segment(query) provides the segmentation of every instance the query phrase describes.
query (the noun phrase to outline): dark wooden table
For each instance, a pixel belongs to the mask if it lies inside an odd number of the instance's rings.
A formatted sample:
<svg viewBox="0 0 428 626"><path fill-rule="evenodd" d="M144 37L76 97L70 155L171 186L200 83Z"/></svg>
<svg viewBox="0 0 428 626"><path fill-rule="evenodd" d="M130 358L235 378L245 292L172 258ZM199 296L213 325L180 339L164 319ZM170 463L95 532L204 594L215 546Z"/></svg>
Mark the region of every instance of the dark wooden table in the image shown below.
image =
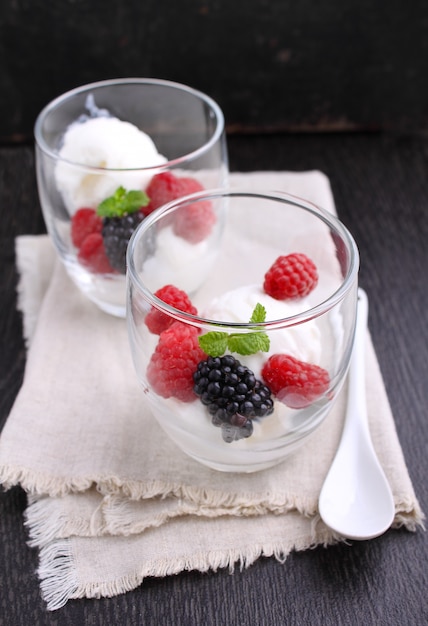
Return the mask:
<svg viewBox="0 0 428 626"><path fill-rule="evenodd" d="M292 554L283 565L265 557L245 571L200 574L189 572L163 579L149 579L137 590L111 599L70 601L63 609L49 614L40 596L36 574L37 552L26 546L27 535L22 522L27 497L19 487L0 494L0 624L6 626L155 624L161 626L220 625L224 626L293 624L419 626L428 623L428 541L425 532L390 531L378 539ZM370 326L409 472L422 508L428 512L428 137L383 135L308 135L229 136L231 171L320 169L330 177L339 215L355 236L361 252L361 282L370 297ZM22 382L25 360L20 315L16 312L14 250L15 235L44 233L35 182L32 146L4 147L0 147L1 264L0 355L0 425L5 421Z"/></svg>

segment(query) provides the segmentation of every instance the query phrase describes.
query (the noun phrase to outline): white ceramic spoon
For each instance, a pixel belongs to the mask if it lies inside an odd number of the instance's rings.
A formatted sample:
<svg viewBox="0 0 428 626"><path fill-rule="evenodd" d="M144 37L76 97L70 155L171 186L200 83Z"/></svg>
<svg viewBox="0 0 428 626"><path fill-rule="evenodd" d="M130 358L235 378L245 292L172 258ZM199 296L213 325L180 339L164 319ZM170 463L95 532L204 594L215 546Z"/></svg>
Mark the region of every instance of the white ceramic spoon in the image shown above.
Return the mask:
<svg viewBox="0 0 428 626"><path fill-rule="evenodd" d="M335 458L326 478L319 497L319 513L326 525L347 538L360 540L373 538L382 534L389 528L394 518L395 510L392 492L375 452L370 435L367 416L365 385L365 342L368 313L368 300L364 291L359 288L355 338L348 377L348 395L346 416L340 443Z"/></svg>

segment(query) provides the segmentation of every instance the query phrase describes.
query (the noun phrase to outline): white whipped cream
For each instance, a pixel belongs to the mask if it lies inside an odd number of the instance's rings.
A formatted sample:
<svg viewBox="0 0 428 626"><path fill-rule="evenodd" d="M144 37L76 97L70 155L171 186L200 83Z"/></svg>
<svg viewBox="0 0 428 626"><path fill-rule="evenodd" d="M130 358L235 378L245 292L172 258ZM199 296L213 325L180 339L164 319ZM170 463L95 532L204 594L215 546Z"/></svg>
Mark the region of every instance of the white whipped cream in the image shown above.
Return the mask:
<svg viewBox="0 0 428 626"><path fill-rule="evenodd" d="M113 117L100 116L71 124L65 133L55 172L57 186L63 197L66 207L71 215L80 207L96 207L101 201L112 195L119 186L123 186L127 189L144 189L152 177L153 172L136 168L154 168L166 163L167 159L158 152L151 138L132 124ZM109 171L102 171L83 169L86 168L101 168Z"/></svg>
<svg viewBox="0 0 428 626"><path fill-rule="evenodd" d="M250 453L253 448L277 440L291 432L295 428L294 419L295 411L276 400L274 414L253 421L254 432L250 437L228 444L223 441L220 428L213 427L209 413L199 400L189 403L184 403L172 398L160 400L153 405L153 409L162 426L176 443L195 458L210 459L219 464L227 464L231 450L246 450ZM280 301L271 297L258 285L248 285L229 291L216 298L201 312L205 318L226 322L248 323L257 303L261 304L266 308L266 321L276 321L298 314L311 307L308 298L296 300ZM315 320L310 320L302 324L286 328L279 328L269 332L270 344L269 352L260 352L254 355L246 356L234 354L239 361L251 369L257 378L261 379L261 369L271 354L285 353L303 361L320 364L322 353L321 330ZM270 451L266 448L266 468L270 465ZM306 418L301 415L298 424L299 429ZM251 465L251 459L242 462ZM173 421L171 415L176 416Z"/></svg>
<svg viewBox="0 0 428 626"><path fill-rule="evenodd" d="M273 298L264 292L263 288L258 285L251 285L241 287L225 293L215 299L203 312L203 316L210 319L226 322L249 323L252 314L257 303L263 305L266 311L266 321L276 321L296 315L311 307L306 299L280 301ZM239 360L248 367L259 377L264 363L271 354L288 354L300 360L317 364L321 361L321 345L320 330L314 321L310 321L303 324L281 329L276 329L269 332L270 344L269 354L261 352L248 356L238 356Z"/></svg>
<svg viewBox="0 0 428 626"><path fill-rule="evenodd" d="M154 292L160 287L171 283L191 295L205 281L216 255L216 251L212 249L207 238L196 244L189 242L183 238L174 234L172 226L167 226L159 230L156 241L156 249L155 254L144 262L141 274L142 279L146 286Z"/></svg>

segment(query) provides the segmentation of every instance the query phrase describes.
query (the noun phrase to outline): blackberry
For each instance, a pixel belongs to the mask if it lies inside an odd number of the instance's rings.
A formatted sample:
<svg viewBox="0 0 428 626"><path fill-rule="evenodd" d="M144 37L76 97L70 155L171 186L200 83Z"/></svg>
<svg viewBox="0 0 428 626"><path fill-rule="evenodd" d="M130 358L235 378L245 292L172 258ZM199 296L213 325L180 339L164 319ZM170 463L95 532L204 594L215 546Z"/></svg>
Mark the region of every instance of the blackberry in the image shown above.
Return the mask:
<svg viewBox="0 0 428 626"><path fill-rule="evenodd" d="M263 417L273 413L273 401L271 397L271 391L264 383L257 379L252 371L229 354L222 357L210 357L199 363L196 371L193 376L195 393L199 396L202 404L206 406L215 426L221 427L223 439L228 443L243 438L251 436L253 429L252 419L256 417Z"/></svg>
<svg viewBox="0 0 428 626"><path fill-rule="evenodd" d="M112 267L121 274L126 274L126 254L127 248L130 238L134 231L145 216L139 211L125 214L121 217L103 217L102 234L106 254Z"/></svg>

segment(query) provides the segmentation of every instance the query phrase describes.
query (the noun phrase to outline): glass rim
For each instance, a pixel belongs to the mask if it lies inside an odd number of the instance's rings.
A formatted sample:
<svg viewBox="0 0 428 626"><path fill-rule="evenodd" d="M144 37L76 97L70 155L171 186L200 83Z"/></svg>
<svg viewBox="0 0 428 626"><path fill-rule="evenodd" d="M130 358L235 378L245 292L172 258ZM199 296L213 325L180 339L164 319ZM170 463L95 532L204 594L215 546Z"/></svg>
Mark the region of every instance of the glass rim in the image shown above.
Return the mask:
<svg viewBox="0 0 428 626"><path fill-rule="evenodd" d="M184 162L191 161L206 153L218 141L225 129L225 122L223 112L214 99L201 91L181 83L162 79L133 77L129 78L108 79L85 84L67 91L50 101L39 113L34 124L34 136L36 145L43 153L51 158L68 164L77 168L81 168L95 173L116 172L161 171L165 169L178 166ZM177 158L169 160L159 165L131 168L105 168L87 165L61 157L58 152L49 147L43 136L42 127L49 114L65 101L70 99L77 95L96 89L113 85L150 85L161 86L188 93L205 102L214 113L216 121L215 131L207 142L198 148Z"/></svg>
<svg viewBox="0 0 428 626"><path fill-rule="evenodd" d="M148 304L169 316L193 326L206 326L215 327L219 329L230 328L237 332L272 330L301 324L321 316L330 310L343 300L352 287L359 271L359 253L357 245L351 233L336 215L312 202L286 192L265 190L250 190L242 188L226 188L201 191L187 195L172 201L158 208L146 217L138 226L132 235L128 245L126 258L127 262L127 291L129 291L131 281L136 286ZM164 302L148 289L137 272L134 261L134 252L141 237L148 230L165 215L171 214L175 209L188 203L200 200L214 200L223 197L238 197L243 197L279 201L302 209L310 213L325 223L332 232L338 233L346 245L349 255L349 267L339 287L324 300L314 306L299 313L284 318L255 323L232 322L212 319L180 311Z"/></svg>

